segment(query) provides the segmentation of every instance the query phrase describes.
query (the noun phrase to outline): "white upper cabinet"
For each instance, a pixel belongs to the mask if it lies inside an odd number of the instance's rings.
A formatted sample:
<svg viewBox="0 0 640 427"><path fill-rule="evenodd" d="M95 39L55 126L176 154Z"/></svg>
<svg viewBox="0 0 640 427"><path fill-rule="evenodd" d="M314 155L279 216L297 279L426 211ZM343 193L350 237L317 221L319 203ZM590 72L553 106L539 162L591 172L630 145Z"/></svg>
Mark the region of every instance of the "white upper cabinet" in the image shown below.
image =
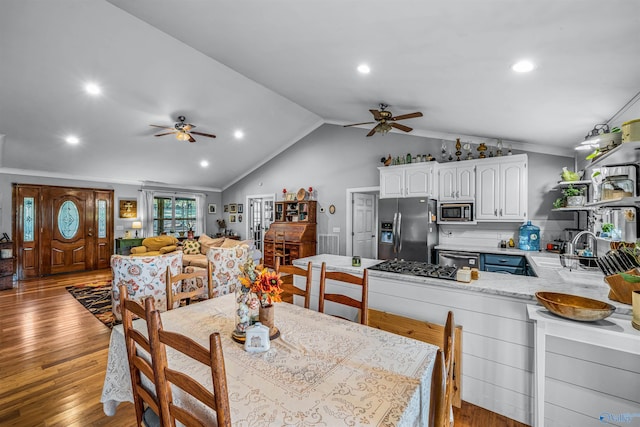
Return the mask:
<svg viewBox="0 0 640 427"><path fill-rule="evenodd" d="M488 159L478 162L476 172L477 187L476 198L476 220L481 221L515 221L520 222L526 220L527 216L528 185L527 155L523 154L492 159Z"/></svg>
<svg viewBox="0 0 640 427"><path fill-rule="evenodd" d="M476 186L475 181L476 177L475 162L468 161L463 163L454 162L440 165L438 173L439 177L439 199L441 202L456 201L474 201Z"/></svg>
<svg viewBox="0 0 640 427"><path fill-rule="evenodd" d="M437 198L435 182L435 172L437 163L433 162L427 162L425 163L419 163L395 166L380 167L380 198L426 197Z"/></svg>

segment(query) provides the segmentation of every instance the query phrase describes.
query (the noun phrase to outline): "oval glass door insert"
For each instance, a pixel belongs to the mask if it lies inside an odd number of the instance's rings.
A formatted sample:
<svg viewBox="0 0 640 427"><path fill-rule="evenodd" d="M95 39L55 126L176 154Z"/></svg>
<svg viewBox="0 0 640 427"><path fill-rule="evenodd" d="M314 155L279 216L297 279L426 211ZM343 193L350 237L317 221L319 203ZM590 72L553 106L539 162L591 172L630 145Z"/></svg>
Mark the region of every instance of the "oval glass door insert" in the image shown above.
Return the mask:
<svg viewBox="0 0 640 427"><path fill-rule="evenodd" d="M62 236L66 239L71 239L77 233L79 226L79 212L77 206L71 201L65 201L61 206L58 213L58 228Z"/></svg>

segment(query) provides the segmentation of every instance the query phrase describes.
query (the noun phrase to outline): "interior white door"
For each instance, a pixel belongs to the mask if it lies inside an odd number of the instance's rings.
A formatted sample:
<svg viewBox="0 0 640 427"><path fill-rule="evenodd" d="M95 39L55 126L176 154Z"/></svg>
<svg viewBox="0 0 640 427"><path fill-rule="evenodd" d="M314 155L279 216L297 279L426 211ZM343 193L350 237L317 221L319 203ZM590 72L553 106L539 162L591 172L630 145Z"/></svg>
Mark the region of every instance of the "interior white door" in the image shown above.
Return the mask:
<svg viewBox="0 0 640 427"><path fill-rule="evenodd" d="M249 207L249 211L248 232L249 238L254 240L256 249L263 251L264 244L263 246L264 235L273 221L274 196L265 195L267 196L247 196L247 204Z"/></svg>
<svg viewBox="0 0 640 427"><path fill-rule="evenodd" d="M375 196L371 194L357 193L353 193L353 222L352 226L353 232L353 255L357 255L363 258L375 258L376 233L375 214Z"/></svg>

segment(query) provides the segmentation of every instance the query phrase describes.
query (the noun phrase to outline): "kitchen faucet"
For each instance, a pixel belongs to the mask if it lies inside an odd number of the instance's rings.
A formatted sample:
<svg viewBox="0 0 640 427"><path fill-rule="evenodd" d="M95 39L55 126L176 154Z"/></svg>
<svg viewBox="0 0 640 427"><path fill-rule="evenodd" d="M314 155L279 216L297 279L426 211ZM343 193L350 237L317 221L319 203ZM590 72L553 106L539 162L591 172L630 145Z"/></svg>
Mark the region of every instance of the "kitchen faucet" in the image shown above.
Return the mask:
<svg viewBox="0 0 640 427"><path fill-rule="evenodd" d="M594 243L592 253L593 253L592 257L597 257L597 236L592 232L588 230L584 230L577 233L569 244L567 249L567 253L573 255L577 243L580 238L581 237L586 234L592 237Z"/></svg>

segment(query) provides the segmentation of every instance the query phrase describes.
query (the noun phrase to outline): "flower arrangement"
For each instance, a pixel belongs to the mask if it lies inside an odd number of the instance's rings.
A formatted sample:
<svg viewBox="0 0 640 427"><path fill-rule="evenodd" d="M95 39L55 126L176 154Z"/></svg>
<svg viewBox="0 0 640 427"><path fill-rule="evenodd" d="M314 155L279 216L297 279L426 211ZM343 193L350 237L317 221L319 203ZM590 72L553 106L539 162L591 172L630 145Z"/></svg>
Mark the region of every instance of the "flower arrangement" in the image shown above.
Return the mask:
<svg viewBox="0 0 640 427"><path fill-rule="evenodd" d="M279 274L265 268L259 272L255 267L253 260L250 258L245 264L240 267L242 275L240 278L240 285L236 289L236 323L235 334L243 334L249 326L258 321L259 313L259 309L267 307L273 303L281 301L280 293L282 293L282 281Z"/></svg>
<svg viewBox="0 0 640 427"><path fill-rule="evenodd" d="M242 268L243 275L240 279L241 284L243 289L243 293L250 293L254 294L260 306L264 307L276 302L281 302L280 294L282 293L282 281L279 274L266 268L258 272L253 264L253 260L249 260Z"/></svg>

